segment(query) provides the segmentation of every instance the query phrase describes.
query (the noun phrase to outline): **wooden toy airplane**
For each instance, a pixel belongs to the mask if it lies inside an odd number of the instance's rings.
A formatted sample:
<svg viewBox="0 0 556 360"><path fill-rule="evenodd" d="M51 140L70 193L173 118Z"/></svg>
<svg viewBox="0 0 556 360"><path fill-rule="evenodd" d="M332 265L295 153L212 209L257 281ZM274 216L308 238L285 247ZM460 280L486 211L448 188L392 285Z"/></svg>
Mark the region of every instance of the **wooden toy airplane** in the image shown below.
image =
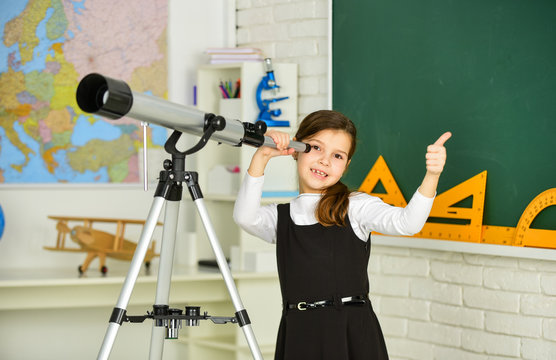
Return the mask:
<svg viewBox="0 0 556 360"><path fill-rule="evenodd" d="M60 216L47 216L51 219L58 221L56 227L58 232L56 246L43 248L54 251L79 252L86 252L87 255L83 264L78 266L79 273L82 274L86 272L92 260L98 257L100 262L99 269L102 274L106 274L108 270L105 265L106 257L109 257L121 260L131 260L134 254L137 244L131 241L124 239L125 228L127 224L133 224L144 225L145 220L134 220L103 218ZM116 232L113 234L93 228L93 223L116 223ZM159 254L155 253L155 243L153 240L150 249L148 249L144 259L147 270L149 269L151 259ZM70 247L66 247L66 238L68 233L70 236L71 240L78 244L80 248ZM70 229L67 222L82 222L84 225L77 225ZM156 225L163 225L159 221Z"/></svg>

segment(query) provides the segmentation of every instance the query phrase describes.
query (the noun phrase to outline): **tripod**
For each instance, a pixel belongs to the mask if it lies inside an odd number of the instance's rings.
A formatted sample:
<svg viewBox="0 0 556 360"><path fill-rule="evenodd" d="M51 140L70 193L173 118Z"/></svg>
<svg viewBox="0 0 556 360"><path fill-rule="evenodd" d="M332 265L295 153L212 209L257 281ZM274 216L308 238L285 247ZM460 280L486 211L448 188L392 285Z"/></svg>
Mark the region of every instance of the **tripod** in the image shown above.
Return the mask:
<svg viewBox="0 0 556 360"><path fill-rule="evenodd" d="M165 159L151 208L144 226L116 305L113 310L105 336L97 359L108 359L118 331L123 322L141 322L148 317L154 320L151 338L149 359L162 359L164 338L177 338L177 330L181 325L181 320L186 320L186 325L198 325L198 321L209 319L218 324L230 322L239 324L242 329L253 357L256 360L263 359L251 326L247 312L244 308L231 274L230 269L211 223L203 201L203 197L198 182L198 173L185 171L185 157L200 150L215 131L222 130L225 125L220 117L208 114L204 134L198 143L192 148L184 152L177 151L176 144L182 133L175 130L165 144L165 151L172 155L172 161ZM184 316L179 309L170 309L168 304L180 199L182 198L183 183L185 183L196 206L216 258L217 263L226 285L236 312L234 317L212 317L207 314L199 315L199 307L188 307ZM127 316L126 309L133 289L159 217L165 202L166 205L155 302L152 313L142 316Z"/></svg>

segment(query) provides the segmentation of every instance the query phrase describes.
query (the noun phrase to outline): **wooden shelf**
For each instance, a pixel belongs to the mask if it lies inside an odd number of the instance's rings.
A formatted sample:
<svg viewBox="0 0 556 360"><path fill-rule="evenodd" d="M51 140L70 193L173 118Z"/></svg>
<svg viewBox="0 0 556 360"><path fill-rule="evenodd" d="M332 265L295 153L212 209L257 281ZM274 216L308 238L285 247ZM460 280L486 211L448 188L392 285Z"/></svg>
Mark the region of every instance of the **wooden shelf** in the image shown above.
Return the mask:
<svg viewBox="0 0 556 360"><path fill-rule="evenodd" d="M0 310L47 309L80 308L86 307L113 306L124 282L127 268L123 269L123 263L121 268L110 272L108 276L104 277L93 275L89 277L78 277L76 269L54 269L32 270L20 269L9 272L3 271L0 276ZM175 266L172 278L171 302L182 303L195 301L212 302L222 302L231 301L221 274L217 271L205 271L196 267L185 267ZM156 290L157 277L156 272L150 275L140 275L136 282L133 295L130 300L130 304L151 306ZM251 282L266 281L277 282L277 273L232 272L236 282L246 281Z"/></svg>

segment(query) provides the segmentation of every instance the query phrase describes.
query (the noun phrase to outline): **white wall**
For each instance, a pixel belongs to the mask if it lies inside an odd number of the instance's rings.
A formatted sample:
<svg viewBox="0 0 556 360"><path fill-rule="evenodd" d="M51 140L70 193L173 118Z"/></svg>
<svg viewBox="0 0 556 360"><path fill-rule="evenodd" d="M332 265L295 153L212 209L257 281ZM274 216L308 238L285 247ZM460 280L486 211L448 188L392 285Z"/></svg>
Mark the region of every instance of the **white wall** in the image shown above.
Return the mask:
<svg viewBox="0 0 556 360"><path fill-rule="evenodd" d="M504 359L556 359L556 261L551 261L469 254L454 252L373 246L370 265L371 298L375 312L378 314L392 359L467 359L471 360Z"/></svg>
<svg viewBox="0 0 556 360"><path fill-rule="evenodd" d="M252 46L260 48L266 57L271 57L275 62L294 63L299 65L298 94L298 113L300 119L312 111L328 108L328 65L329 60L328 27L328 17L329 5L327 0L278 1L266 0L237 0L237 42L239 46Z"/></svg>
<svg viewBox="0 0 556 360"><path fill-rule="evenodd" d="M4 187L0 187L0 197L6 220L5 232L0 242L0 268L4 271L12 271L18 268L74 267L75 269L86 258L84 253L75 254L55 252L44 250L42 246L54 246L56 242L56 222L47 218L48 215L84 216L99 217L118 217L136 219L145 219L153 197L152 193L145 193L140 186L103 186L92 188L75 186L23 187ZM96 259L90 266L96 268L98 263Z"/></svg>

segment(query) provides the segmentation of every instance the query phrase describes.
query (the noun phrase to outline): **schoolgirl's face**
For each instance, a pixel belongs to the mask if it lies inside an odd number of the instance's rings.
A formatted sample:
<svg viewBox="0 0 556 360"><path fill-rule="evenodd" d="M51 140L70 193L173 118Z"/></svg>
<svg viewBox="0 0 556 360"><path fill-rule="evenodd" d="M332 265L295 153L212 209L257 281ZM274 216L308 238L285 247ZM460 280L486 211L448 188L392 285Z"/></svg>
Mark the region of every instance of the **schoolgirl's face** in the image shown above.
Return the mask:
<svg viewBox="0 0 556 360"><path fill-rule="evenodd" d="M299 189L300 193L321 193L327 188L337 183L347 168L350 161L348 156L352 143L350 135L342 130L325 129L301 141L310 144L312 148L310 152L297 154L297 164L299 179Z"/></svg>

